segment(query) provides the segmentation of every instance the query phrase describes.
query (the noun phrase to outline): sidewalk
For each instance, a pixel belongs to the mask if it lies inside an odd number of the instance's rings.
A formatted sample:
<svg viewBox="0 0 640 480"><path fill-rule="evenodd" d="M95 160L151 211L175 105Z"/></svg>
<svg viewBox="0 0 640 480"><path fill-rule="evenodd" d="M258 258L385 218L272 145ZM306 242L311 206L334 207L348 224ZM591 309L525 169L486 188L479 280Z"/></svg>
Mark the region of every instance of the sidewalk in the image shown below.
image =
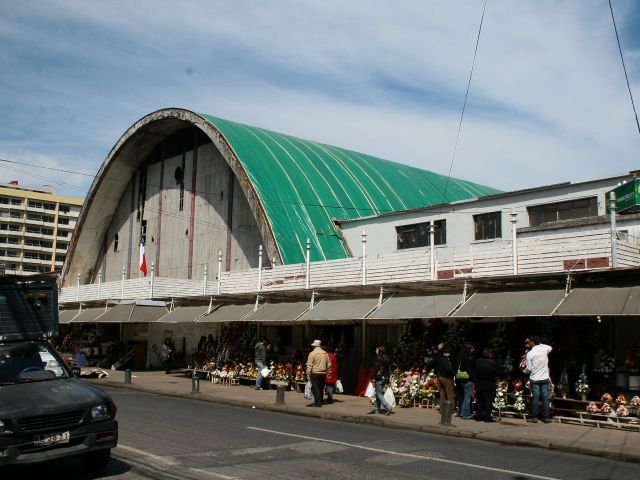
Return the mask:
<svg viewBox="0 0 640 480"><path fill-rule="evenodd" d="M98 386L129 388L146 392L246 407L277 411L290 414L311 416L333 420L367 424L489 441L504 444L536 447L573 453L606 457L618 460L640 463L640 432L613 428L602 428L554 422L550 424L538 423L532 424L516 418L503 418L501 422L487 423L453 417L451 425L441 425L438 409L396 407L390 415L367 415L371 408L367 399L349 395L334 395L335 402L322 408L307 408L308 402L301 393L286 390L284 405L276 405L276 389L256 391L252 386L225 386L200 379L199 393L192 393L192 380L181 373L166 374L162 371L148 371L132 372L130 385L124 383L125 371L109 371L109 377L99 379L91 378L86 380Z"/></svg>

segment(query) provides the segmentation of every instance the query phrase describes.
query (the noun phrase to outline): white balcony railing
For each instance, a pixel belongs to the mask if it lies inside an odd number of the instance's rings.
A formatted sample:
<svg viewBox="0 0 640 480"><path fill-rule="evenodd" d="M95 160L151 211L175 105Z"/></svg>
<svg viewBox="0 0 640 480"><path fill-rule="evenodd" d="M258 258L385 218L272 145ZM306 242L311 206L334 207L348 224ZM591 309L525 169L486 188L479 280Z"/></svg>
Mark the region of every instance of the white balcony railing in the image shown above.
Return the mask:
<svg viewBox="0 0 640 480"><path fill-rule="evenodd" d="M431 251L430 247L404 250L385 255L364 258L360 257L310 263L309 272L304 264L278 266L260 271L256 269L222 273L219 279L191 280L162 277L150 277L63 287L60 297L60 303L105 299L174 298L207 295L270 292L305 289L307 285L311 289L365 284L380 285L463 277L474 278L514 274L512 241L499 240L474 244L461 248L439 247L435 249L433 275L431 271ZM611 268L611 236L608 230L595 230L586 232L570 232L517 240L517 274L551 273L583 269ZM640 246L628 240L617 240L617 267L629 267L640 266Z"/></svg>

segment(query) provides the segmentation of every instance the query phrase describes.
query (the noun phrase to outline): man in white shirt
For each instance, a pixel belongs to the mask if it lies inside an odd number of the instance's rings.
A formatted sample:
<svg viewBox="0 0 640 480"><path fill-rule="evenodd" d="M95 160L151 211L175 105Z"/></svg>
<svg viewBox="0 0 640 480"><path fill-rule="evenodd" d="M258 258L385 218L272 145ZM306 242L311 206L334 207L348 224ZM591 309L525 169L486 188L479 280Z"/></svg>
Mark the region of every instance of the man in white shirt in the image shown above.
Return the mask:
<svg viewBox="0 0 640 480"><path fill-rule="evenodd" d="M526 357L526 365L524 373L529 374L532 395L531 404L531 417L527 418L527 422L536 423L539 412L539 400L542 399L543 409L543 416L542 421L545 423L551 423L549 397L551 384L548 363L548 354L552 351L552 347L541 343L537 336L529 336L525 341L525 346L528 350Z"/></svg>

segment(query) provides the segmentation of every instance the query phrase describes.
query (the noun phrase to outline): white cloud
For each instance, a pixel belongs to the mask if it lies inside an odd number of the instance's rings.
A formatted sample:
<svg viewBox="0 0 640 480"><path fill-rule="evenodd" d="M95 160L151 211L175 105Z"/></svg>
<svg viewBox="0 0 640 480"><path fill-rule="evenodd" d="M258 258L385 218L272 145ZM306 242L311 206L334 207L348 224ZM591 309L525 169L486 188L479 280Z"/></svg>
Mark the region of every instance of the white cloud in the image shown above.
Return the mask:
<svg viewBox="0 0 640 480"><path fill-rule="evenodd" d="M351 149L447 174L450 166L483 4L480 0L472 2L292 1L138 1L49 1L0 2L0 57L10 74L0 74L0 106L9 122L0 132L0 153L4 158L50 165L93 173L125 130L141 117L162 107L181 107ZM596 0L578 2L492 0L488 2L467 108L452 171L454 176L508 190L592 178L636 169L640 142L623 73L607 2ZM629 1L615 1L614 6L636 101L640 101L640 74L637 26L624 23L638 15L638 5ZM87 179L66 177L66 182L88 186Z"/></svg>

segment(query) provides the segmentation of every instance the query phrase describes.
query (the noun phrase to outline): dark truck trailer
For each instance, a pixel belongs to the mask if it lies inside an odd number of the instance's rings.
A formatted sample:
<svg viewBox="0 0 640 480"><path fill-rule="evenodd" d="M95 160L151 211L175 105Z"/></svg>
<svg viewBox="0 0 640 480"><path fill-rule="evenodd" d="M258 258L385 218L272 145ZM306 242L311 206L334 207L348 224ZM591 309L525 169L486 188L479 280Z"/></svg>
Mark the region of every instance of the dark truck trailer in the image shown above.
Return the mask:
<svg viewBox="0 0 640 480"><path fill-rule="evenodd" d="M82 381L58 354L47 340L58 335L57 276L16 277L0 276L0 466L36 463L75 455L86 469L99 470L109 462L111 448L117 446L118 424L115 419L116 407L109 395L100 389Z"/></svg>

